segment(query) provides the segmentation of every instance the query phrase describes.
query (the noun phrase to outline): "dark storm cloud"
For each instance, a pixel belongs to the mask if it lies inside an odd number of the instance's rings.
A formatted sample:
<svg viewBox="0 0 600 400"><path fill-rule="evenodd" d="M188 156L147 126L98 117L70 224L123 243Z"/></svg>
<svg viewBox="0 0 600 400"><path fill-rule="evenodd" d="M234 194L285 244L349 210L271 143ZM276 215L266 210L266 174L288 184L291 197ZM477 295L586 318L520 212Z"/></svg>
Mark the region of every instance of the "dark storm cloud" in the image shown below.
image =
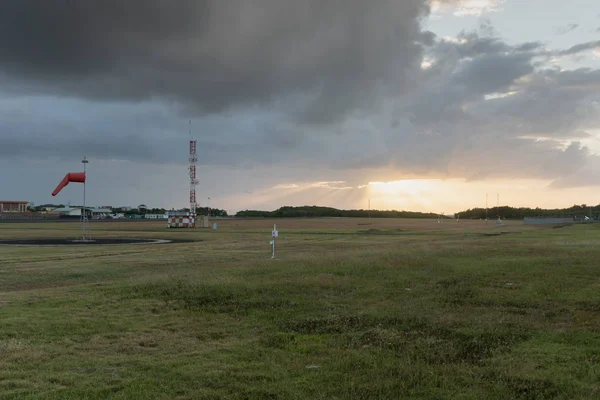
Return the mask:
<svg viewBox="0 0 600 400"><path fill-rule="evenodd" d="M188 103L187 111L199 113L220 112L231 107L278 101L293 93L304 93L311 101L310 107L299 105L297 112L306 118L326 121L358 105L366 92L377 86L386 92L399 93L406 84L411 70L419 70L422 42L431 42L431 37L421 32L419 19L429 13L425 0L338 1L306 0L184 0L172 1L150 0L73 1L65 0L21 0L0 3L0 73L4 73L3 86L18 91L53 93L99 99L143 100L158 97Z"/></svg>
<svg viewBox="0 0 600 400"><path fill-rule="evenodd" d="M560 179L585 169L591 153L583 143L587 130L598 126L598 70L586 69L567 71L551 67L546 61L561 52L548 50L538 41L511 45L496 36L464 31L456 39L441 39L419 30L418 16L426 12L420 1L350 2L264 2L254 1L181 3L162 17L158 3L150 3L156 15L142 7L139 21L128 17L127 1L114 21L110 17L116 6L99 11L98 21L88 15L87 23L66 22L73 35L50 32L50 28L24 34L27 43L39 42L44 49L69 41L68 45L56 53L36 48L20 49L0 36L0 84L18 94L0 104L0 151L3 157L50 155L78 160L82 156L159 164L172 163L185 175L188 124L178 113L208 112L192 121L203 171L227 167L247 171L260 166L288 182L318 176L320 180L363 180L401 179L407 176L464 177L472 180L499 177ZM33 18L30 10L26 20L60 19L58 10ZM262 184L272 179L269 175L251 178L244 179ZM573 53L590 47L588 42L563 51ZM88 101L51 97L53 93L84 98ZM19 38L3 24L6 13L0 12L0 28ZM421 69L423 51L432 66ZM41 93L45 93L44 101L32 102ZM25 100L19 100L24 93L36 93ZM24 14L12 10L13 19ZM494 32L488 25L482 32ZM95 102L100 97L111 101Z"/></svg>

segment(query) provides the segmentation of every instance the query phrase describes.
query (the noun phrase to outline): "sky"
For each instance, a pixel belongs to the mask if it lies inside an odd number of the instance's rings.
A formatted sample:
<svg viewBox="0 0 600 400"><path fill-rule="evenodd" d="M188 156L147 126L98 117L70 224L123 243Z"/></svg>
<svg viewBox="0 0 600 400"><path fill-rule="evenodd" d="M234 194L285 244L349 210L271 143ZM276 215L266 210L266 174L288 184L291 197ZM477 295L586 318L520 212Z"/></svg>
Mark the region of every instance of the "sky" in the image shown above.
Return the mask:
<svg viewBox="0 0 600 400"><path fill-rule="evenodd" d="M596 0L571 0L566 8L559 0L235 0L181 0L169 2L158 0L22 0L0 3L0 200L26 200L38 204L82 204L82 186L72 183L54 198L50 194L65 174L82 170L81 158L88 157L86 195L87 204L176 208L189 206L188 145L190 138L198 141L197 203L233 212L245 209L275 209L284 205L316 205L349 208L397 209L451 213L474 207L502 205L552 207L600 203L600 31L600 3Z"/></svg>

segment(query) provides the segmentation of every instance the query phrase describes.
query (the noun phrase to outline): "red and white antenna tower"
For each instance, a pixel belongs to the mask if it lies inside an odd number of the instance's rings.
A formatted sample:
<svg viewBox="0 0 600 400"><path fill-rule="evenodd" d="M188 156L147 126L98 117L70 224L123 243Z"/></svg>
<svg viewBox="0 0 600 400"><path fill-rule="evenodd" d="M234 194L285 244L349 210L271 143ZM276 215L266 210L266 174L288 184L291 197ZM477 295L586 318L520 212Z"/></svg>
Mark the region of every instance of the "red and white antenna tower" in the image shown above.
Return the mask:
<svg viewBox="0 0 600 400"><path fill-rule="evenodd" d="M198 160L196 152L196 140L192 140L191 129L191 119L189 122L190 127L189 130L190 137L189 148L189 166L190 188L190 222L196 220L196 186L198 183L196 176L196 164ZM194 223L190 223L190 227L196 224Z"/></svg>

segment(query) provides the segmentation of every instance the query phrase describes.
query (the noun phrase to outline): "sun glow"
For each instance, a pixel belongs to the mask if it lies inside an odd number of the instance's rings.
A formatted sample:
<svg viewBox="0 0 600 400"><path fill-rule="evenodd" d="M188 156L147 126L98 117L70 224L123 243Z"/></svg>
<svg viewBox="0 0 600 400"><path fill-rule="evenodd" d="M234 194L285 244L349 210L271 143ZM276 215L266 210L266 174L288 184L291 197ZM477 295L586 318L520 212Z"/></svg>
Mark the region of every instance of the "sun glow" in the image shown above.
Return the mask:
<svg viewBox="0 0 600 400"><path fill-rule="evenodd" d="M387 182L369 182L368 186L373 193L385 195L393 195L405 193L412 194L417 194L425 190L435 187L437 180L416 180L403 180Z"/></svg>
<svg viewBox="0 0 600 400"><path fill-rule="evenodd" d="M413 179L411 180L402 180L386 182L369 182L367 188L368 192L368 196L372 201L373 208L384 209L405 209L418 207L428 209L436 202L441 180L429 179Z"/></svg>
<svg viewBox="0 0 600 400"><path fill-rule="evenodd" d="M517 179L471 182L461 179L411 179L385 182L373 181L366 185L363 204L368 204L369 200L372 209L386 209L409 210L436 212L454 212L475 207L484 207L487 193L489 197L489 205L495 204L498 194L500 203L504 205L536 207L558 207L566 204L587 201L586 196L582 196L581 191L575 193L569 190L561 191L552 190L547 186L552 182L546 181ZM593 189L586 190L588 196L593 195ZM555 195L560 192L560 196Z"/></svg>
<svg viewBox="0 0 600 400"><path fill-rule="evenodd" d="M258 209L273 210L285 205L295 206L314 205L333 207L343 209L356 209L403 210L450 214L471 208L485 208L487 194L489 206L494 206L498 200L501 205L510 205L516 207L536 207L549 208L566 207L573 204L597 204L597 188L593 187L573 189L553 188L549 186L553 181L529 179L495 179L472 181L464 179L444 179L422 178L401 180L350 182L340 181L289 183L281 184L248 193L241 193L223 200L230 209L234 209L236 204L244 204L247 209Z"/></svg>

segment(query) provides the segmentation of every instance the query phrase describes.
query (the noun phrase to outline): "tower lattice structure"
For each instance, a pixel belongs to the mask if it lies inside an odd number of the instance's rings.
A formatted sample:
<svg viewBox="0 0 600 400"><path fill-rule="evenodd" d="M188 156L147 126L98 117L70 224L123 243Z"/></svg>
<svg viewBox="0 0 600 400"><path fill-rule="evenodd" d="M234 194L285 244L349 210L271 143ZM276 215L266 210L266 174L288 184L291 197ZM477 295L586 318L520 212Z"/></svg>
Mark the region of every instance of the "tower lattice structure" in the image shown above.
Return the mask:
<svg viewBox="0 0 600 400"><path fill-rule="evenodd" d="M189 211L190 221L196 221L196 209L197 205L196 198L196 188L198 181L196 177L196 164L198 160L196 150L196 140L190 140L189 149L189 163L190 191L189 199L190 203L190 209ZM195 224L189 224L194 226Z"/></svg>

